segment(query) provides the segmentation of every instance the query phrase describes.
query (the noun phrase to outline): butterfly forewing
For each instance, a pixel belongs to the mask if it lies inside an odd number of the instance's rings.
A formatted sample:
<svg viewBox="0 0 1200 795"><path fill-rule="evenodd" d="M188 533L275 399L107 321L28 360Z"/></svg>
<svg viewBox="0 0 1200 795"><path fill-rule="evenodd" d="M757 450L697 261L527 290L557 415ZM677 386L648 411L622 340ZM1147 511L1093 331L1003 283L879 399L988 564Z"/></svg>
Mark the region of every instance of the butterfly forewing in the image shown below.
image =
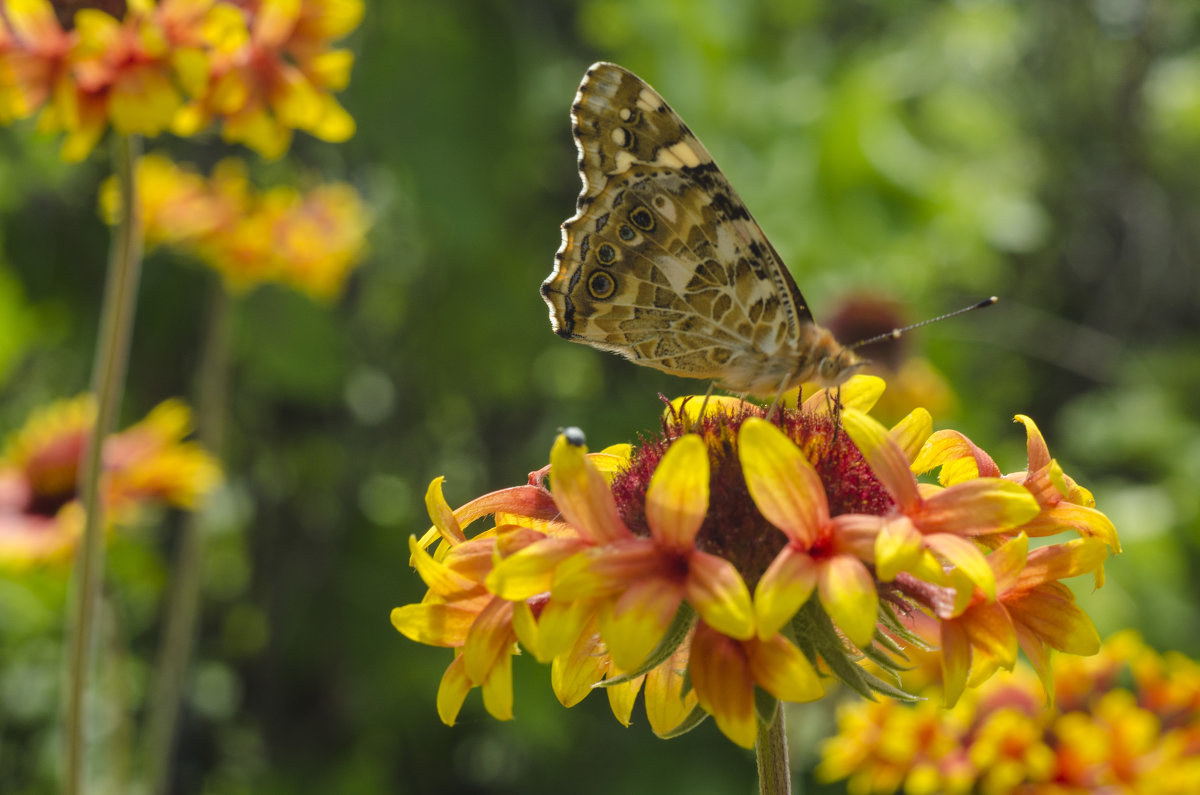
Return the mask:
<svg viewBox="0 0 1200 795"><path fill-rule="evenodd" d="M565 223L554 270L542 286L555 331L565 337L619 353L638 363L683 376L710 379L737 391L767 394L794 376L812 370L812 353L819 330L783 262L701 143L651 86L620 66L600 62L588 70L572 107L573 131L579 150L583 187L575 215Z"/></svg>

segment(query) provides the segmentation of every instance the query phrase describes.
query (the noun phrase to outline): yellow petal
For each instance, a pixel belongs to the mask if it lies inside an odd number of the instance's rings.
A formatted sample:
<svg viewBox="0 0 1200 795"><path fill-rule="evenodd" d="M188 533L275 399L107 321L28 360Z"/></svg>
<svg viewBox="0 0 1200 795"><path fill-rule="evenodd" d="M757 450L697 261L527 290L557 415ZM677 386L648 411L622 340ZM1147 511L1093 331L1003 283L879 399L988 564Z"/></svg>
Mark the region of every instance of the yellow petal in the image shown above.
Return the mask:
<svg viewBox="0 0 1200 795"><path fill-rule="evenodd" d="M932 417L927 409L918 407L912 411L889 431L889 435L900 446L908 460L913 460L921 449L932 432Z"/></svg>
<svg viewBox="0 0 1200 795"><path fill-rule="evenodd" d="M876 574L881 581L891 582L899 572L909 570L923 555L925 547L924 538L907 517L900 516L884 522L875 540L874 551Z"/></svg>
<svg viewBox="0 0 1200 795"><path fill-rule="evenodd" d="M508 600L522 600L551 590L555 570L560 563L578 552L581 546L579 540L546 538L497 562L486 580L488 590L501 598Z"/></svg>
<svg viewBox="0 0 1200 795"><path fill-rule="evenodd" d="M562 705L569 708L581 702L593 689L595 684L602 679L610 664L605 648L592 622L588 631L581 633L568 651L554 658L551 668L551 683L555 694Z"/></svg>
<svg viewBox="0 0 1200 795"><path fill-rule="evenodd" d="M903 511L907 512L915 507L920 501L915 479L910 470L908 461L903 451L890 436L885 428L867 415L853 410L844 410L840 416L843 426L874 472Z"/></svg>
<svg viewBox="0 0 1200 795"><path fill-rule="evenodd" d="M390 616L393 626L402 634L411 640L428 645L451 647L462 646L479 611L463 604L428 604L422 603L402 606L393 609Z"/></svg>
<svg viewBox="0 0 1200 795"><path fill-rule="evenodd" d="M482 684L482 690L484 705L489 714L497 720L505 721L513 719L512 668L512 654L503 654L490 670L487 678Z"/></svg>
<svg viewBox="0 0 1200 795"><path fill-rule="evenodd" d="M819 564L818 584L821 604L834 622L853 643L861 648L869 646L875 633L878 613L878 598L874 580L864 564L859 560L847 555L837 555Z"/></svg>
<svg viewBox="0 0 1200 795"><path fill-rule="evenodd" d="M596 543L603 543L632 536L620 517L614 499L602 474L586 456L586 447L571 443L565 434L559 434L551 449L551 489L556 503L566 519L577 528L584 537Z"/></svg>
<svg viewBox="0 0 1200 795"><path fill-rule="evenodd" d="M984 553L975 543L963 537L947 533L938 533L925 536L925 542L933 552L952 564L983 592L988 600L995 600L997 588L996 579Z"/></svg>
<svg viewBox="0 0 1200 795"><path fill-rule="evenodd" d="M673 442L659 463L651 479L645 498L645 514L653 537L662 545L674 550L689 551L694 548L694 539L704 520L709 500L709 465L707 449L702 439L696 434L687 434Z"/></svg>
<svg viewBox="0 0 1200 795"><path fill-rule="evenodd" d="M615 602L607 604L599 613L600 632L606 643L614 663L623 670L636 671L663 639L682 601L681 594L675 589L663 586L661 582L651 581L635 584Z"/></svg>
<svg viewBox="0 0 1200 795"><path fill-rule="evenodd" d="M793 618L801 606L807 601L816 585L817 571L812 559L805 553L796 551L786 546L770 565L756 585L753 599L756 619L758 638L765 640L772 637Z"/></svg>
<svg viewBox="0 0 1200 795"><path fill-rule="evenodd" d="M912 471L921 474L940 466L939 482L945 486L981 477L995 477L1001 474L989 455L959 431L943 430L932 434L926 441L912 464Z"/></svg>
<svg viewBox="0 0 1200 795"><path fill-rule="evenodd" d="M553 658L567 652L581 635L595 633L595 629L589 629L588 624L592 621L596 606L587 601L567 602L552 599L543 609L538 619L538 659Z"/></svg>
<svg viewBox="0 0 1200 795"><path fill-rule="evenodd" d="M484 592L481 584L466 577L433 558L429 553L422 549L414 536L410 536L411 562L420 577L433 592L446 599L454 599Z"/></svg>
<svg viewBox="0 0 1200 795"><path fill-rule="evenodd" d="M821 527L829 518L825 491L813 467L797 446L774 425L762 419L751 417L744 421L739 432L739 455L748 490L756 505L765 518L803 548L807 549L816 541Z"/></svg>
<svg viewBox="0 0 1200 795"><path fill-rule="evenodd" d="M690 651L690 642L685 640L667 660L650 671L645 678L644 701L648 722L657 736L668 735L681 725L691 715L697 704L696 692L690 688L684 694L685 677Z"/></svg>
<svg viewBox="0 0 1200 795"><path fill-rule="evenodd" d="M436 700L438 714L443 723L448 726L453 726L463 703L473 685L466 674L464 662L461 653L453 661L444 673L439 685Z"/></svg>
<svg viewBox="0 0 1200 795"><path fill-rule="evenodd" d="M738 639L748 639L755 634L755 613L749 589L733 564L718 556L695 551L688 559L689 570L685 590L687 600L708 625L725 634Z"/></svg>
<svg viewBox="0 0 1200 795"><path fill-rule="evenodd" d="M767 641L756 640L745 644L751 672L755 682L781 701L804 702L816 700L825 693L815 670L804 655L791 643L781 635L776 635Z"/></svg>
<svg viewBox="0 0 1200 795"><path fill-rule="evenodd" d="M631 724L631 715L636 702L636 697L646 676L643 675L621 683L605 687L611 709L618 722L627 727Z"/></svg>

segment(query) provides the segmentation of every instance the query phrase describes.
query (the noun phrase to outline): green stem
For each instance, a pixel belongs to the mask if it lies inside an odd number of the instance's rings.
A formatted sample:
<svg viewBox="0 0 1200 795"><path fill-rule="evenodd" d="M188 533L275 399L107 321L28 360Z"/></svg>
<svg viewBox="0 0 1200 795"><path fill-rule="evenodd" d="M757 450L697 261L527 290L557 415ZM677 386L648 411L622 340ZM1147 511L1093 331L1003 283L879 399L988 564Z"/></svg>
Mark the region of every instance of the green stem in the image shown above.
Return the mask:
<svg viewBox="0 0 1200 795"><path fill-rule="evenodd" d="M86 522L76 559L74 582L73 625L70 632L68 686L65 722L66 750L64 788L66 795L77 795L83 791L86 743L85 726L85 700L94 646L95 620L103 576L105 545L105 525L101 495L102 455L103 443L113 428L123 394L141 266L142 236L136 198L135 167L141 150L138 136L115 135L116 169L122 211L112 242L93 370L93 388L98 407L82 467L80 485Z"/></svg>
<svg viewBox="0 0 1200 795"><path fill-rule="evenodd" d="M782 704L777 702L773 711L773 717L768 721L759 720L756 750L761 795L791 795L791 781L787 742Z"/></svg>
<svg viewBox="0 0 1200 795"><path fill-rule="evenodd" d="M198 511L186 515L178 543L173 569L172 584L155 672L146 730L146 779L151 795L168 792L178 720L195 638L202 574L202 518ZM210 302L204 348L200 365L197 408L197 436L209 451L219 456L223 438L228 375L231 300L223 284L216 280Z"/></svg>

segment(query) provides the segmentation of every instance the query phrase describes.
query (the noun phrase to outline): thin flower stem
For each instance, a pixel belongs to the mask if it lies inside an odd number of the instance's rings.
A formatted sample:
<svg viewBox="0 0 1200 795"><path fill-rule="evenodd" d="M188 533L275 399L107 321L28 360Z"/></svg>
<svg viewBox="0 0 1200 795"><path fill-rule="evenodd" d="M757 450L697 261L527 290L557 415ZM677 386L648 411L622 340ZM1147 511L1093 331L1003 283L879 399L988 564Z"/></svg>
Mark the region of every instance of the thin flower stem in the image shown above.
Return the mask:
<svg viewBox="0 0 1200 795"><path fill-rule="evenodd" d="M756 749L759 777L760 795L791 795L791 779L783 708L782 704L776 703L773 717L769 722L759 721Z"/></svg>
<svg viewBox="0 0 1200 795"><path fill-rule="evenodd" d="M177 725L194 644L203 567L202 512L191 512L185 517L173 565L172 585L156 667L145 736L146 782L152 795L168 792ZM205 340L199 372L197 411L197 436L206 448L219 456L223 440L228 378L231 299L223 284L216 281L211 295Z"/></svg>
<svg viewBox="0 0 1200 795"><path fill-rule="evenodd" d="M92 388L97 400L97 411L82 467L80 487L85 513L85 527L76 560L74 581L73 624L70 631L68 685L64 732L66 744L64 793L75 795L83 791L86 744L85 700L94 647L95 621L103 577L105 529L101 491L103 442L113 429L123 393L142 258L142 234L136 199L135 166L140 153L140 138L132 135L115 135L115 159L122 214L112 242L93 370Z"/></svg>

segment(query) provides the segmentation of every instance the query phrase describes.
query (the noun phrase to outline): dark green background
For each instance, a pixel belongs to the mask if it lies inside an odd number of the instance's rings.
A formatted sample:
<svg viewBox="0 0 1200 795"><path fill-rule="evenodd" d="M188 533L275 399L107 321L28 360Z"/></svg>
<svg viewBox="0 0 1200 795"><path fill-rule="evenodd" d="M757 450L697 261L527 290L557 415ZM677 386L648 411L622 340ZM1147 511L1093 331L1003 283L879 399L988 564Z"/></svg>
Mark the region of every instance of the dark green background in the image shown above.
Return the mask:
<svg viewBox="0 0 1200 795"><path fill-rule="evenodd" d="M704 141L791 267L817 315L853 291L878 291L903 303L915 320L997 293L998 307L918 332L911 342L946 374L959 396L958 412L935 420L965 431L1010 471L1024 467L1024 437L1012 414L1033 415L1067 472L1093 491L1126 543L1103 592L1078 589L1102 633L1134 625L1157 647L1199 651L1200 587L1188 573L1200 564L1200 358L1197 351L1200 296L1200 7L1184 0L929 2L637 2L414 2L374 2L350 42L358 57L344 103L359 123L356 137L337 147L300 136L285 160L267 165L248 154L258 183L345 178L362 190L375 214L369 258L330 308L274 287L259 290L237 304L226 459L230 482L208 524L202 630L175 775L178 793L753 792L755 761L708 725L669 743L653 738L639 706L631 729L616 725L601 694L567 712L552 697L547 666L516 660L516 721L494 722L473 693L453 729L438 723L433 698L449 652L412 644L389 626L390 608L419 599L424 588L408 566L407 537L428 527L421 498L430 479L444 474L451 504L512 484L545 463L556 427L579 424L597 449L656 427L660 391L672 396L705 389L555 337L538 292L579 189L567 112L580 77L593 60L616 60L654 84ZM34 406L87 388L107 242L94 197L110 166L105 147L80 166L58 164L57 146L21 124L0 132L0 429L16 429ZM0 790L53 793L62 628L62 574L0 575ZM192 396L212 274L165 251L146 261L124 417L131 422L170 395ZM109 553L109 590L118 648L108 699L119 681L136 733L177 518L124 534ZM803 771L828 720L827 702L792 712L797 767ZM147 142L206 169L231 150L215 138Z"/></svg>

